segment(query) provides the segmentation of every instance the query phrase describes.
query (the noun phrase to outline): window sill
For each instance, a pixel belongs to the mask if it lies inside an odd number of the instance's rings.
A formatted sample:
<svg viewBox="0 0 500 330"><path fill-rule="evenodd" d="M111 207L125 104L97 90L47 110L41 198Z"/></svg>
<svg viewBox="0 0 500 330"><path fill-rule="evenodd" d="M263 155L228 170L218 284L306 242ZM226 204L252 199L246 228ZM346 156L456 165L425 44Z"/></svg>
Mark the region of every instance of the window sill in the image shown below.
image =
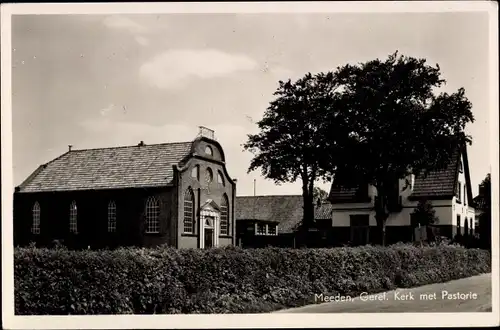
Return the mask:
<svg viewBox="0 0 500 330"><path fill-rule="evenodd" d="M163 234L159 232L145 232L144 235L151 236L163 236Z"/></svg>
<svg viewBox="0 0 500 330"><path fill-rule="evenodd" d="M231 238L234 236L230 235L219 235L219 238Z"/></svg>
<svg viewBox="0 0 500 330"><path fill-rule="evenodd" d="M199 234L191 233L181 233L181 237L197 237L198 235Z"/></svg>

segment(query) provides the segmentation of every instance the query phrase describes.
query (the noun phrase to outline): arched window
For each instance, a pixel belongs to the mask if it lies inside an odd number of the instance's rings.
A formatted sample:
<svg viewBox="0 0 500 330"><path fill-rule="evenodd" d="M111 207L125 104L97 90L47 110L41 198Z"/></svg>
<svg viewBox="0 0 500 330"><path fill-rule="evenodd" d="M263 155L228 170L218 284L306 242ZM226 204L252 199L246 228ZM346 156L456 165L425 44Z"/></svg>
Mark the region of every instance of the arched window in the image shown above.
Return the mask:
<svg viewBox="0 0 500 330"><path fill-rule="evenodd" d="M145 215L146 221L146 233L159 233L159 216L160 212L159 201L154 197L149 197L146 203Z"/></svg>
<svg viewBox="0 0 500 330"><path fill-rule="evenodd" d="M224 194L221 204L220 225L220 234L223 235L229 235L229 204L228 199L226 194Z"/></svg>
<svg viewBox="0 0 500 330"><path fill-rule="evenodd" d="M184 233L194 233L194 195L191 188L188 188L184 196L184 222L183 220L184 227L183 229Z"/></svg>
<svg viewBox="0 0 500 330"><path fill-rule="evenodd" d="M116 204L114 201L110 201L108 205L108 232L116 232L116 218L117 220L116 211Z"/></svg>
<svg viewBox="0 0 500 330"><path fill-rule="evenodd" d="M77 206L75 201L72 201L70 205L70 212L69 225L69 229L71 233L78 233L77 218Z"/></svg>
<svg viewBox="0 0 500 330"><path fill-rule="evenodd" d="M225 184L223 174L222 175L221 171L218 171L217 179L218 183L223 185L224 186Z"/></svg>
<svg viewBox="0 0 500 330"><path fill-rule="evenodd" d="M32 227L31 232L34 234L40 234L40 206L38 202L36 201L33 206L32 211Z"/></svg>
<svg viewBox="0 0 500 330"><path fill-rule="evenodd" d="M197 166L194 166L191 172L191 177L196 179L199 180L199 167L200 169L199 165L195 165Z"/></svg>
<svg viewBox="0 0 500 330"><path fill-rule="evenodd" d="M211 169L212 168L207 168L205 172L205 182L207 183L211 183L213 179L213 173Z"/></svg>
<svg viewBox="0 0 500 330"><path fill-rule="evenodd" d="M210 146L206 146L205 151L206 154L212 156L213 154L212 148Z"/></svg>

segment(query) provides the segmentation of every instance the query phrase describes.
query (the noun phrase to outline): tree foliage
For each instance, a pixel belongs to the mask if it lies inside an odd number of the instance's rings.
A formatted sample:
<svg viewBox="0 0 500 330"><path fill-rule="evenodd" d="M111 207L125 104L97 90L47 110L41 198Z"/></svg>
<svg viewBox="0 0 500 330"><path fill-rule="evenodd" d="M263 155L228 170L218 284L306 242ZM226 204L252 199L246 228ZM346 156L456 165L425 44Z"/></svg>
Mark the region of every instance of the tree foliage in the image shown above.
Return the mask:
<svg viewBox="0 0 500 330"><path fill-rule="evenodd" d="M314 201L318 201L323 202L327 200L328 196L328 192L318 187L314 187L313 191L313 195Z"/></svg>
<svg viewBox="0 0 500 330"><path fill-rule="evenodd" d="M448 165L454 152L471 142L471 137L464 133L466 124L474 121L470 103L466 97L463 87L453 94L436 92L446 82L441 76L439 64L434 67L427 64L426 60L400 55L396 52L383 61L378 59L355 65L346 65L337 69L335 75L341 91L335 101L335 109L344 114L350 137L343 149L342 160L336 172L335 181L337 185L355 187L361 184L371 184L377 188L376 220L381 230L381 243L384 244L385 230L385 223L389 215L388 200L390 189L397 180L406 178L411 174L426 176L430 171L442 169Z"/></svg>
<svg viewBox="0 0 500 330"><path fill-rule="evenodd" d="M343 135L341 130L327 131L331 127L343 127L332 102L337 86L333 73L321 73L314 75L309 73L294 82L290 80L284 82L280 80L278 89L274 94L277 98L272 101L266 110L262 119L257 123L260 133L253 135L248 135L248 140L244 145L244 149L251 151L255 155L250 164L249 172L260 168L262 175L278 184L286 182L294 182L299 178L302 182L302 192L304 200L304 225L309 226L314 220L313 200L314 196L314 182L321 179L327 182L331 177L333 169L332 165L336 158L337 136Z"/></svg>
<svg viewBox="0 0 500 330"><path fill-rule="evenodd" d="M263 176L273 180L277 183L293 182L301 178L304 201L304 221L309 222L314 219L313 198L314 182L318 179L328 180L334 176L334 184L342 187L353 188L368 184L375 186L377 191L376 218L381 231L381 243L384 244L385 224L389 214L388 201L390 190L398 180L407 178L409 174L424 175L431 171L441 169L448 165L454 152L472 141L464 132L466 124L474 121L470 103L467 99L463 88L451 94L436 91L446 83L441 76L439 65L429 66L425 60L400 55L396 52L384 60L377 59L355 65L339 66L335 71L313 75L309 73L297 81L279 81L279 89L275 93L276 99L272 101L258 124L260 132L249 136L244 148L256 154L250 163L249 172L260 168Z"/></svg>
<svg viewBox="0 0 500 330"><path fill-rule="evenodd" d="M492 212L491 207L491 177L489 172L483 180L480 185L479 197L482 201L480 208L481 213L479 217L479 236L481 247L485 249L491 249L491 216Z"/></svg>
<svg viewBox="0 0 500 330"><path fill-rule="evenodd" d="M426 226L436 224L439 222L439 218L435 215L435 211L433 207L431 202L427 200L422 200L418 202L418 203L412 214L414 215L414 217L418 222L421 226Z"/></svg>

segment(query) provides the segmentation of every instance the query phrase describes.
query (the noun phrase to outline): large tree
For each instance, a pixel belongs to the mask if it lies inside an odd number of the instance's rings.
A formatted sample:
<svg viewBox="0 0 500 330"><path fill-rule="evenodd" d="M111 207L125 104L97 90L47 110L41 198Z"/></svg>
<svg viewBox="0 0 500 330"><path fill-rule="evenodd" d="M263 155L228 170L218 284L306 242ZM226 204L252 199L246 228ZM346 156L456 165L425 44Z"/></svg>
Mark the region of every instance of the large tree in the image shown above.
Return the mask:
<svg viewBox="0 0 500 330"><path fill-rule="evenodd" d="M335 81L341 87L333 100L336 111L344 114L345 124L350 128L349 139L343 147L342 162L338 164L334 181L336 185L353 188L365 184L370 184L376 187L377 197L375 205L376 221L380 231L379 239L381 244L385 245L385 225L390 212L389 205L389 198L392 188L398 180L407 178L411 174L424 176L430 171L442 169L448 165L454 152L471 142L471 137L464 133L466 124L474 121L470 103L467 99L463 87L451 94L437 91L446 82L441 76L439 65L433 66L427 64L426 60L403 56L396 52L384 60L377 59L355 65L346 65L338 68L334 73Z"/></svg>
<svg viewBox="0 0 500 330"><path fill-rule="evenodd" d="M333 73L321 73L314 75L309 73L296 81L280 81L279 86L274 94L276 98L271 101L262 118L258 123L259 134L248 135L248 140L243 146L245 150L251 151L254 155L249 168L249 172L260 168L263 176L274 181L278 184L301 180L304 211L301 229L306 229L312 227L314 220L314 183L319 180L329 181L334 169L338 142L336 137L348 135L342 129L342 120L338 117L332 101L338 88ZM335 131L329 131L329 127L336 127Z"/></svg>

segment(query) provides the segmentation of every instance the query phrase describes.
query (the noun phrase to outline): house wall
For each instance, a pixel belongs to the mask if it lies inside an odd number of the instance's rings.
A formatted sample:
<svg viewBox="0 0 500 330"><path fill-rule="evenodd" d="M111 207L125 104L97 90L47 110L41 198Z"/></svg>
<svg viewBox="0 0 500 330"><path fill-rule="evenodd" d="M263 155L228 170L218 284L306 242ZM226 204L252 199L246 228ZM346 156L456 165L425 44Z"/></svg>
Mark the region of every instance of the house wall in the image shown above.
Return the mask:
<svg viewBox="0 0 500 330"><path fill-rule="evenodd" d="M363 214L369 214L370 234L370 238L379 235L376 225L374 202L377 190L373 187L369 187L369 195L372 201L368 203L351 203L333 204L332 224L336 231L335 236L338 241L348 241L350 237L350 215ZM386 223L386 239L388 243L392 242L403 241L411 239L412 233L410 226L411 222L411 214L419 203L408 199L412 192L414 181L414 176L412 175L407 178L411 185L405 189L406 183L406 179L401 179L399 183L400 195L402 198L402 211L391 213ZM474 210L466 199L466 205L457 202L455 196L451 199L445 200L430 200L434 208L436 217L440 220L436 223L440 230L440 234L451 238L455 236L457 232L457 214L461 214L461 227L463 231L465 219L475 219ZM459 181L462 186L462 200L464 193L465 177L464 173L460 173L459 177ZM469 221L469 229L472 223L472 228L476 227L473 221Z"/></svg>
<svg viewBox="0 0 500 330"><path fill-rule="evenodd" d="M470 206L470 201L468 200L467 191L471 187L467 187L467 181L465 175L465 167L463 172L459 172L457 184L461 186L461 193L460 200L453 196L453 213L452 217L454 228L453 237L458 233L458 225L457 216L460 215L460 227L462 231L462 235L465 225L465 221L468 221L470 230L472 224L473 233L475 230L475 212L474 208ZM462 162L464 165L464 161L462 157Z"/></svg>
<svg viewBox="0 0 500 330"><path fill-rule="evenodd" d="M26 245L33 241L40 245L50 245L53 240L63 240L65 245L77 248L98 248L122 246L154 246L162 244L175 245L171 229L172 219L176 219L176 208L171 207L175 189L171 187L158 189L133 189L63 192L25 193L14 193L14 245ZM160 234L144 234L144 215L146 199L150 196L157 196L160 201ZM110 200L114 200L116 204L117 220L117 228L115 233L108 233L108 204ZM40 234L36 235L31 233L32 217L32 208L36 200L40 205ZM76 201L78 234L69 233L69 215L70 205L73 200Z"/></svg>
<svg viewBox="0 0 500 330"><path fill-rule="evenodd" d="M255 227L257 223L264 224L277 224L274 222L259 221L253 220L239 219L236 223L236 244L241 247L246 248L260 248L269 246L282 247L288 247L290 248L295 246L295 235L292 233L280 233L277 235L256 235Z"/></svg>
<svg viewBox="0 0 500 330"><path fill-rule="evenodd" d="M222 152L217 145L203 140L195 145L195 151L199 156L190 159L186 164L179 172L178 219L177 218L179 248L199 248L200 208L208 199L212 199L217 205L221 205L224 193L228 196L229 212L229 235L219 235L219 246L236 245L235 234L235 220L234 205L236 190L236 184L228 175L223 162ZM194 211L196 215L193 234L183 232L184 197L185 193L190 186L194 193ZM205 174L208 167L213 171L213 179L209 184L205 180ZM195 166L199 166L199 180L191 176L192 170ZM213 156L205 155L205 149L209 144L213 151ZM224 184L219 183L216 175L220 172L223 178Z"/></svg>

